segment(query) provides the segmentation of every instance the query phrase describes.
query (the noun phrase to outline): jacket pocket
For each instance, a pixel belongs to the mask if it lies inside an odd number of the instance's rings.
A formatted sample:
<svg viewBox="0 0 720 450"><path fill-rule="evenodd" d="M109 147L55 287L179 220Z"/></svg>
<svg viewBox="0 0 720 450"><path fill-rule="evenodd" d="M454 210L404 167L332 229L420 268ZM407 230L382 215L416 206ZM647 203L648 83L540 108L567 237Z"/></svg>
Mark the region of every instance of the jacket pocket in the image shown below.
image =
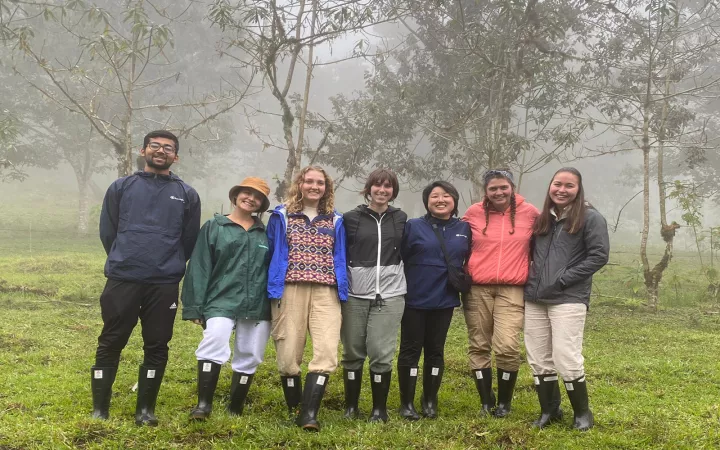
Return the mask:
<svg viewBox="0 0 720 450"><path fill-rule="evenodd" d="M278 304L279 300L270 300L271 308L272 319L271 326L271 337L275 340L281 340L286 338L287 314L282 307L278 308Z"/></svg>

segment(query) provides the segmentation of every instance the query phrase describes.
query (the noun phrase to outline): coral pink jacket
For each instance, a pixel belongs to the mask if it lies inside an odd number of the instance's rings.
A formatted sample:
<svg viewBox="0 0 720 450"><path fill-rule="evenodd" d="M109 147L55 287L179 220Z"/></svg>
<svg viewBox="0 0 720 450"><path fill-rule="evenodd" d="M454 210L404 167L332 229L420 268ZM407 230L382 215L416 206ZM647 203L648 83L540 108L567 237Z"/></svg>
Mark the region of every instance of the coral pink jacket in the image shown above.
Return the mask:
<svg viewBox="0 0 720 450"><path fill-rule="evenodd" d="M473 284L490 284L523 285L527 282L529 269L530 245L533 224L539 213L538 209L516 193L515 233L510 234L512 228L509 208L504 214L491 209L486 234L481 231L485 228L485 211L482 202L473 204L466 212L462 220L470 224L472 231L472 244L470 257L466 269L472 279Z"/></svg>

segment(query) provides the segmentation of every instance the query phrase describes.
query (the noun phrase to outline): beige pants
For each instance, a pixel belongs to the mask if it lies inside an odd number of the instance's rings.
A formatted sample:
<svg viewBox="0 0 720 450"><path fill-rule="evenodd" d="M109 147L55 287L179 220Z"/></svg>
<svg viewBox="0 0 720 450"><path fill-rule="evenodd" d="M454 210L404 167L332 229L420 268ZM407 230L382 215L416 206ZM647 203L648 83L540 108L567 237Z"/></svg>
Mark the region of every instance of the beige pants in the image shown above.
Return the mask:
<svg viewBox="0 0 720 450"><path fill-rule="evenodd" d="M342 316L336 287L311 283L287 283L284 289L283 295L278 308L278 300L271 300L272 326L271 335L275 343L278 368L281 376L294 376L300 374L306 339L306 332L309 332L313 347L313 357L308 366L309 372L330 373L336 369L338 362L338 349Z"/></svg>
<svg viewBox="0 0 720 450"><path fill-rule="evenodd" d="M523 324L524 310L523 287L510 285L473 285L470 292L465 297L463 304L463 310L469 337L469 357L471 369L482 369L491 367L491 351L495 353L497 367L507 371L517 371L520 366L520 334Z"/></svg>
<svg viewBox="0 0 720 450"><path fill-rule="evenodd" d="M525 344L527 351L527 358L534 375L542 375L558 373L566 381L576 380L584 375L584 359L582 353L584 327L587 310L586 305L577 303L552 305L532 302L527 302L525 318Z"/></svg>

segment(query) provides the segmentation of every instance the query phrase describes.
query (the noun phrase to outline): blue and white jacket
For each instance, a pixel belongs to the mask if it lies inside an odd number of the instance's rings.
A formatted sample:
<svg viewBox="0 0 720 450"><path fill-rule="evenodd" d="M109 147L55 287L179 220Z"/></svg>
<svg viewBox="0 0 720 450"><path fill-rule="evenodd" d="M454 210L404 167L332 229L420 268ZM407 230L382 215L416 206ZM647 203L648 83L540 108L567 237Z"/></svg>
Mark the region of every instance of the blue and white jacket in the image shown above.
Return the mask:
<svg viewBox="0 0 720 450"><path fill-rule="evenodd" d="M287 237L287 220L288 214L285 206L281 205L270 211L267 230L270 258L270 264L268 274L268 299L281 299L284 290L289 258L289 249ZM341 301L346 301L348 296L348 284L346 260L346 238L342 215L334 210L333 215L333 223L335 232L333 254L333 262L338 291L338 296Z"/></svg>

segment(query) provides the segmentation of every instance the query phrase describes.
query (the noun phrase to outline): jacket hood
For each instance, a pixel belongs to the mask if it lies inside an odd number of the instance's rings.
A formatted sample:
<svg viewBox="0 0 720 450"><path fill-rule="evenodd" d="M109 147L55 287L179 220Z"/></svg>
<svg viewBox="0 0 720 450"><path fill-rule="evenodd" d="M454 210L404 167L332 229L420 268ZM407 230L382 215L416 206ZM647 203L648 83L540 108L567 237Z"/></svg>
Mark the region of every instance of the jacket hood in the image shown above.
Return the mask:
<svg viewBox="0 0 720 450"><path fill-rule="evenodd" d="M370 209L368 205L364 204L360 204L355 208L351 211L361 212L365 212L369 210ZM393 213L397 211L400 211L400 208L397 208L392 206L388 206L388 208L385 213Z"/></svg>
<svg viewBox="0 0 720 450"><path fill-rule="evenodd" d="M140 176L148 178L155 178L153 177L164 179L164 180L181 181L181 180L177 175L172 172L168 175L158 174L150 172L142 171L137 171L133 174Z"/></svg>
<svg viewBox="0 0 720 450"><path fill-rule="evenodd" d="M228 215L224 215L216 213L213 219L219 225L229 225L236 223L229 219ZM259 218L253 215L254 223L252 228L259 227L264 230L265 226Z"/></svg>
<svg viewBox="0 0 720 450"><path fill-rule="evenodd" d="M286 216L288 213L285 205L280 204L282 205L279 205L273 209L268 211L271 215L275 214L277 215ZM334 210L332 215L336 217L342 217L342 215L336 210Z"/></svg>

